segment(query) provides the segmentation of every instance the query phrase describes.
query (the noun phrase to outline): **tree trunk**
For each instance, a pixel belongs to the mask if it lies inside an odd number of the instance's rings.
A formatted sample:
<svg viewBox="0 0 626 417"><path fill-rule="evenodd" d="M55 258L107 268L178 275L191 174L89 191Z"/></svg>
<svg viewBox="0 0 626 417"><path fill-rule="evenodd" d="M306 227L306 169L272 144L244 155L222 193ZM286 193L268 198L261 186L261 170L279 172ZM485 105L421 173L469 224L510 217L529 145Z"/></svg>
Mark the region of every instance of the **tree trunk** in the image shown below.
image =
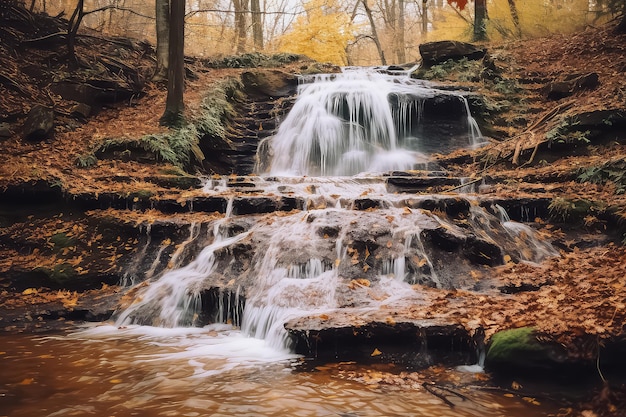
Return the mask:
<svg viewBox="0 0 626 417"><path fill-rule="evenodd" d="M246 15L248 7L248 0L233 0L233 4L235 16L234 18L236 35L235 46L236 44L236 52L241 53L245 51L246 39Z"/></svg>
<svg viewBox="0 0 626 417"><path fill-rule="evenodd" d="M515 0L508 0L510 11L515 28L518 36L520 37L522 36L522 32L518 11L516 5Z"/></svg>
<svg viewBox="0 0 626 417"><path fill-rule="evenodd" d="M363 6L371 26L372 38L377 48L378 53L380 57L381 63L383 65L387 65L386 60L384 54L376 29L375 22L373 18L372 12L367 4L367 0L360 0Z"/></svg>
<svg viewBox="0 0 626 417"><path fill-rule="evenodd" d="M260 0L250 0L250 7L252 28L253 38L254 47L255 51L259 52L263 50L264 39L263 38L263 28L260 4Z"/></svg>
<svg viewBox="0 0 626 417"><path fill-rule="evenodd" d="M155 74L153 78L155 81L166 80L168 73L169 45L169 40L170 24L169 20L170 14L170 0L156 0L156 27L157 43L156 47L157 63Z"/></svg>
<svg viewBox="0 0 626 417"><path fill-rule="evenodd" d="M184 28L185 6L185 0L171 0L170 9L169 57L168 80L168 92L166 102L166 108L161 120L161 124L175 127L181 125L183 121L183 115L184 105L183 101L184 83Z"/></svg>
<svg viewBox="0 0 626 417"><path fill-rule="evenodd" d="M626 33L626 6L625 6L622 12L622 17L620 21L620 22L616 28L616 32L619 33Z"/></svg>
<svg viewBox="0 0 626 417"><path fill-rule="evenodd" d="M474 34L474 41L481 41L486 40L487 36L486 33L486 29L487 7L486 0L475 0L475 11Z"/></svg>
<svg viewBox="0 0 626 417"><path fill-rule="evenodd" d="M422 0L422 39L426 39L427 34L428 30L428 0Z"/></svg>
<svg viewBox="0 0 626 417"><path fill-rule="evenodd" d="M405 4L404 0L398 0L398 24L396 28L396 50L397 62L401 64L406 62L405 41Z"/></svg>
<svg viewBox="0 0 626 417"><path fill-rule="evenodd" d="M75 9L68 23L68 33L67 38L68 56L69 66L70 70L74 70L78 68L78 60L76 56L75 49L75 45L77 32L84 16L84 0L79 0Z"/></svg>

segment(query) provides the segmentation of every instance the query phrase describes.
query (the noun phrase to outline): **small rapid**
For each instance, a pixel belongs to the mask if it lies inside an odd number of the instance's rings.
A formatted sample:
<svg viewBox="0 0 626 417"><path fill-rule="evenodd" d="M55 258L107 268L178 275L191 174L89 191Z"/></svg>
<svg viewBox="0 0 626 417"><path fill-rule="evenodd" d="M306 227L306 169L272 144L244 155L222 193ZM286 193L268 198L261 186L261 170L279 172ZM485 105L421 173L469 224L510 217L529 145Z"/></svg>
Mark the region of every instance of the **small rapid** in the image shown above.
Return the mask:
<svg viewBox="0 0 626 417"><path fill-rule="evenodd" d="M258 148L271 153L265 174L238 179L210 178L203 189L205 195L229 201L223 215L206 225L191 224L189 236L169 255L170 267L156 275L155 270L164 248L160 247L145 280L129 291L130 302L117 309L113 329L133 329L140 325L167 328L216 326L210 331L222 338L221 347L234 337L238 346L248 338L256 351L260 344L277 352L277 358L291 358L294 352L295 341L286 324L308 316L322 322L335 315L347 314L374 320L387 312L428 303L419 288L484 290L493 287L488 268L505 263L505 259L517 262L538 262L557 253L550 245L538 238L531 227L511 221L502 207L481 202L475 194L437 193L437 184L452 184L455 191L464 191L465 178L449 178L444 171L429 171L429 154L437 150L479 146L483 140L465 97L457 92L439 90L405 75L391 75L369 70L350 69L341 74L315 76L301 84L297 100L268 146ZM188 262L187 247L203 248ZM445 135L436 135L440 123L451 130ZM487 276L482 282L475 282L474 276ZM413 191L414 186L427 191Z"/></svg>
<svg viewBox="0 0 626 417"><path fill-rule="evenodd" d="M427 162L429 154L453 149L457 147L475 147L482 143L483 139L477 124L471 114L467 100L464 96L456 92L445 91L429 86L423 81L411 79L407 74L392 75L375 71L371 69L349 68L342 73L318 75L303 79L298 91L298 98L274 137L270 139L271 161L268 167L258 167L258 171L280 176L348 176L366 172L384 172L392 170L409 170ZM425 115L425 108L430 108L437 120L447 119L447 131L443 135L435 129L428 130L429 120Z"/></svg>

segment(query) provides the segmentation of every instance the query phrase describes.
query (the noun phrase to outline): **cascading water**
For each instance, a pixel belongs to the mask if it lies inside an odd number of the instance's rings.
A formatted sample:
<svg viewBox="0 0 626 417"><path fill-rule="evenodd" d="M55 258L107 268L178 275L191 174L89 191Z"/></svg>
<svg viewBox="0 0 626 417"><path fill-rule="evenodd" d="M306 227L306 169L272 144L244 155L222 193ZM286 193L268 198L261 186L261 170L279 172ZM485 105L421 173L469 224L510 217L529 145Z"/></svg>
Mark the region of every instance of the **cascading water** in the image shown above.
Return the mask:
<svg viewBox="0 0 626 417"><path fill-rule="evenodd" d="M314 76L300 85L297 101L271 140L272 158L268 173L275 175L346 176L367 172L383 172L393 170L408 170L427 161L427 154L459 147L476 146L483 141L476 121L472 118L467 101L462 95L429 87L422 81L414 80L405 75L389 75L371 70L349 69L340 74ZM424 112L429 102L435 103L437 118L450 118L445 136L440 136L433 130L429 131L425 123ZM456 142L450 136L450 125L458 130Z"/></svg>
<svg viewBox="0 0 626 417"><path fill-rule="evenodd" d="M426 302L414 284L443 288L475 288L476 282L467 280L473 268L501 263L505 254L514 254L518 260L537 261L553 254L549 245L537 240L531 228L494 216L480 206L474 197L458 197L462 212L446 215L447 197L390 193L383 177L373 175L376 171L407 170L427 161L426 152L431 152L433 143L444 140L440 137L430 138L427 117L434 115L431 100L448 110L453 102L463 111L454 120L460 141L442 146L474 146L482 140L464 97L456 93L436 90L411 79L372 72L350 71L343 74L316 76L312 82L303 84L297 101L272 141L273 156L270 178L248 177L248 192L237 195L226 180L211 179L204 188L206 195L224 197L228 202L224 217L211 222L209 236L201 236L201 228L191 225L189 236L174 256L195 240L206 239L208 243L192 262L181 268L170 269L137 290L134 303L117 314L116 326L148 325L166 327L203 325L212 321L236 325L243 334L286 353L293 345L284 323L303 316L327 317L344 310L362 318L373 312ZM278 197L294 198L296 210L279 214L262 210L239 216L234 200L250 198L250 206ZM151 271L159 264L155 258ZM156 255L160 259L162 247Z"/></svg>

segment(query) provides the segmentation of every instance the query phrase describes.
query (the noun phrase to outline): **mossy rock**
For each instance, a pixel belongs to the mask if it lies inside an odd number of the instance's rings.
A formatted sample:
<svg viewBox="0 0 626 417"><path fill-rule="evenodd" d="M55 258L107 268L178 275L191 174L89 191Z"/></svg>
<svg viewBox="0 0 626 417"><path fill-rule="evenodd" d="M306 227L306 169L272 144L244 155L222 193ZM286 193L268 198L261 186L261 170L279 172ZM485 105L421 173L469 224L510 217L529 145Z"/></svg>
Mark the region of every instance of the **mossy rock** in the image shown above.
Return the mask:
<svg viewBox="0 0 626 417"><path fill-rule="evenodd" d="M42 267L36 268L35 271L38 272L43 273L51 283L55 286L66 287L72 281L77 278L78 274L72 265L68 263L56 264L53 268Z"/></svg>
<svg viewBox="0 0 626 417"><path fill-rule="evenodd" d="M55 234L50 237L50 242L53 244L54 248L58 250L74 246L77 244L72 238L61 232Z"/></svg>
<svg viewBox="0 0 626 417"><path fill-rule="evenodd" d="M486 366L495 370L503 370L537 368L547 368L563 362L566 358L565 354L562 349L555 343L547 343L540 341L533 327L523 327L521 328L502 331L497 333L492 337L486 358Z"/></svg>

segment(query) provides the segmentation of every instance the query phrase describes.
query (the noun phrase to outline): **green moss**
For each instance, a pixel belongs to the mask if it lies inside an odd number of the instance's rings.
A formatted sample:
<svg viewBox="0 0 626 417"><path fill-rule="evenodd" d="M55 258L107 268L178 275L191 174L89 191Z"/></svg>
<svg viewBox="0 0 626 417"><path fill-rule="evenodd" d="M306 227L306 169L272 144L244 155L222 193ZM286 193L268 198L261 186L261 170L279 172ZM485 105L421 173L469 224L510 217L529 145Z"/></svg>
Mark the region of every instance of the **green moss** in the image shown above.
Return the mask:
<svg viewBox="0 0 626 417"><path fill-rule="evenodd" d="M50 241L53 245L56 250L61 249L69 247L75 246L75 241L64 233L57 233L53 235L52 235L50 239Z"/></svg>
<svg viewBox="0 0 626 417"><path fill-rule="evenodd" d="M137 138L109 138L105 140L95 148L93 155L103 154L109 150L131 159L138 159L145 158L169 163L182 169L189 169L194 162L200 162L204 161L204 155L199 146L200 138L214 139L218 138L223 140L226 136L226 126L228 122L236 114L233 104L243 98L242 85L238 80L231 78L219 83L207 93L201 104L200 110L190 117L190 121L177 128L170 129L167 133L150 134Z"/></svg>
<svg viewBox="0 0 626 417"><path fill-rule="evenodd" d="M590 215L595 216L600 213L605 211L606 207L603 203L585 199L571 199L559 197L555 197L551 202L549 206L550 215L553 220L565 222L579 222L583 221L585 217Z"/></svg>
<svg viewBox="0 0 626 417"><path fill-rule="evenodd" d="M98 160L94 153L92 152L87 152L89 153L82 154L76 157L75 162L76 166L80 168L89 168L94 166L97 164Z"/></svg>
<svg viewBox="0 0 626 417"><path fill-rule="evenodd" d="M508 330L496 333L491 340L486 359L488 363L507 363L515 365L522 365L526 363L540 358L546 354L546 348L539 343L534 335L534 328L530 327L521 328Z"/></svg>
<svg viewBox="0 0 626 417"><path fill-rule="evenodd" d="M75 270L73 266L67 263L64 263L56 265L51 269L46 267L40 267L35 269L35 271L43 273L47 276L49 280L58 285L62 286L75 279L78 275L77 271Z"/></svg>

